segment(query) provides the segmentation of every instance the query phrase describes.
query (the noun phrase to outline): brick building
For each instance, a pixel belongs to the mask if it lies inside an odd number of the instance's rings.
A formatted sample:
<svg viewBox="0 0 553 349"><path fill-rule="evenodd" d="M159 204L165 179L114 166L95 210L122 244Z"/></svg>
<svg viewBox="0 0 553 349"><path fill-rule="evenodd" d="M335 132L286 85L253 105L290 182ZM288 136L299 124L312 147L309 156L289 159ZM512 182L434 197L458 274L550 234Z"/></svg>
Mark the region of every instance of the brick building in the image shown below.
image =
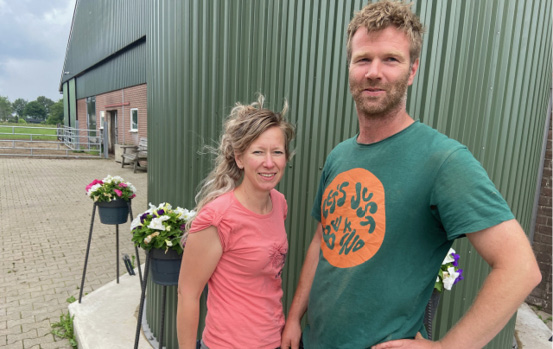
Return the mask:
<svg viewBox="0 0 553 349"><path fill-rule="evenodd" d="M548 313L552 314L552 128L550 122L549 127L543 170L536 222L534 231L533 246L542 274L542 282L533 291L527 299L528 303L538 306Z"/></svg>

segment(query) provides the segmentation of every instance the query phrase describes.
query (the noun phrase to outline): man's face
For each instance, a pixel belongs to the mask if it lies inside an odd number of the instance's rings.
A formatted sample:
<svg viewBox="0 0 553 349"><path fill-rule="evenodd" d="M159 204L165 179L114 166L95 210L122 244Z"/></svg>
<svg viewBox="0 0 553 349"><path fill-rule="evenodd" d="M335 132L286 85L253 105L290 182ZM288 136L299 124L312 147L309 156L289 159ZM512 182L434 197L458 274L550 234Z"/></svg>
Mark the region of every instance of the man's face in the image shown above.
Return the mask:
<svg viewBox="0 0 553 349"><path fill-rule="evenodd" d="M368 117L380 117L389 115L395 111L405 108L405 100L407 87L412 84L418 65L418 59L411 66L409 56L409 43L407 35L392 26L379 31L368 33L365 28L361 28L352 36L352 57L349 67L349 78L350 90L357 107L358 114Z"/></svg>

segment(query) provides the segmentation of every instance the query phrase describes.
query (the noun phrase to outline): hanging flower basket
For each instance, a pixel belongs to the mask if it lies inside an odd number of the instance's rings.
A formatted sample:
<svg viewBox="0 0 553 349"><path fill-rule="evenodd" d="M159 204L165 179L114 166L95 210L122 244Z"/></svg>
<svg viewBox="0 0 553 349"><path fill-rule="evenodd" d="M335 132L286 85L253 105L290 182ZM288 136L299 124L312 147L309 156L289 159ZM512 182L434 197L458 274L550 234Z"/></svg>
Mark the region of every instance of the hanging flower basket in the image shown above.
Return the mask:
<svg viewBox="0 0 553 349"><path fill-rule="evenodd" d="M112 201L106 202L98 202L97 204L101 223L113 225L126 223L128 218L129 212L129 206L127 201L121 199L117 199Z"/></svg>
<svg viewBox="0 0 553 349"><path fill-rule="evenodd" d="M150 250L150 260L152 279L155 283L166 286L170 286L177 285L180 271L182 256L176 251L172 249L164 250L166 249L157 249L155 248Z"/></svg>
<svg viewBox="0 0 553 349"><path fill-rule="evenodd" d="M182 239L188 235L185 232L187 222L194 217L195 211L190 211L177 206L174 210L169 203L162 203L157 206L151 204L148 210L134 218L132 222L130 228L132 235L132 240L137 246L149 251L150 270L152 273L152 278L154 282L166 286L177 285L181 262L181 257L183 252Z"/></svg>

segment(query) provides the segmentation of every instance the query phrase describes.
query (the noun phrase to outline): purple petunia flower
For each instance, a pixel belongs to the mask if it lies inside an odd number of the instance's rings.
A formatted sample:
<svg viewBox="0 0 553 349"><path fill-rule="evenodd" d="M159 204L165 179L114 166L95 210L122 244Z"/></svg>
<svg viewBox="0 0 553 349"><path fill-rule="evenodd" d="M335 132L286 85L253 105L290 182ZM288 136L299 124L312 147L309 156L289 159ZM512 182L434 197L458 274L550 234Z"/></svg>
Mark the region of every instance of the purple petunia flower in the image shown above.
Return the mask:
<svg viewBox="0 0 553 349"><path fill-rule="evenodd" d="M143 214L140 216L140 219L141 223L144 223L144 220L148 217L148 213L147 212Z"/></svg>
<svg viewBox="0 0 553 349"><path fill-rule="evenodd" d="M463 275L462 277L463 269L459 269L456 271L460 274L459 275L454 282L454 284L455 284L460 281L464 279Z"/></svg>
<svg viewBox="0 0 553 349"><path fill-rule="evenodd" d="M159 209L157 212L158 215L163 215L165 213L164 209Z"/></svg>
<svg viewBox="0 0 553 349"><path fill-rule="evenodd" d="M457 267L459 263L460 255L455 253L452 253L452 258L453 256L454 260L452 263L453 266Z"/></svg>

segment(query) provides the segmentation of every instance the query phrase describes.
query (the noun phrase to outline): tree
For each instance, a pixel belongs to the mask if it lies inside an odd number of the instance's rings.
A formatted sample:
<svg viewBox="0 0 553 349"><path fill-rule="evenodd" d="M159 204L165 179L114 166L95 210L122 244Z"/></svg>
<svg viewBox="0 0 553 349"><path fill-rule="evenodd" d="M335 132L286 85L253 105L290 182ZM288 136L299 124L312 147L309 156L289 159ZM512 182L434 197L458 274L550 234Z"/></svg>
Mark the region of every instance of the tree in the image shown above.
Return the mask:
<svg viewBox="0 0 553 349"><path fill-rule="evenodd" d="M45 120L47 115L47 111L45 107L40 103L36 101L30 101L25 107L23 114L34 119L41 120Z"/></svg>
<svg viewBox="0 0 553 349"><path fill-rule="evenodd" d="M23 117L25 108L28 102L25 100L21 98L17 98L12 104L13 109L17 116L19 117Z"/></svg>
<svg viewBox="0 0 553 349"><path fill-rule="evenodd" d="M0 96L0 120L6 121L12 114L13 112L13 108L11 103L7 97Z"/></svg>
<svg viewBox="0 0 553 349"><path fill-rule="evenodd" d="M47 116L50 112L50 108L54 103L52 100L44 96L40 96L35 100L39 103L45 107Z"/></svg>
<svg viewBox="0 0 553 349"><path fill-rule="evenodd" d="M63 124L64 120L63 121L64 114L63 99L61 99L57 102L56 102L50 106L50 113L47 119L46 123L49 124Z"/></svg>

